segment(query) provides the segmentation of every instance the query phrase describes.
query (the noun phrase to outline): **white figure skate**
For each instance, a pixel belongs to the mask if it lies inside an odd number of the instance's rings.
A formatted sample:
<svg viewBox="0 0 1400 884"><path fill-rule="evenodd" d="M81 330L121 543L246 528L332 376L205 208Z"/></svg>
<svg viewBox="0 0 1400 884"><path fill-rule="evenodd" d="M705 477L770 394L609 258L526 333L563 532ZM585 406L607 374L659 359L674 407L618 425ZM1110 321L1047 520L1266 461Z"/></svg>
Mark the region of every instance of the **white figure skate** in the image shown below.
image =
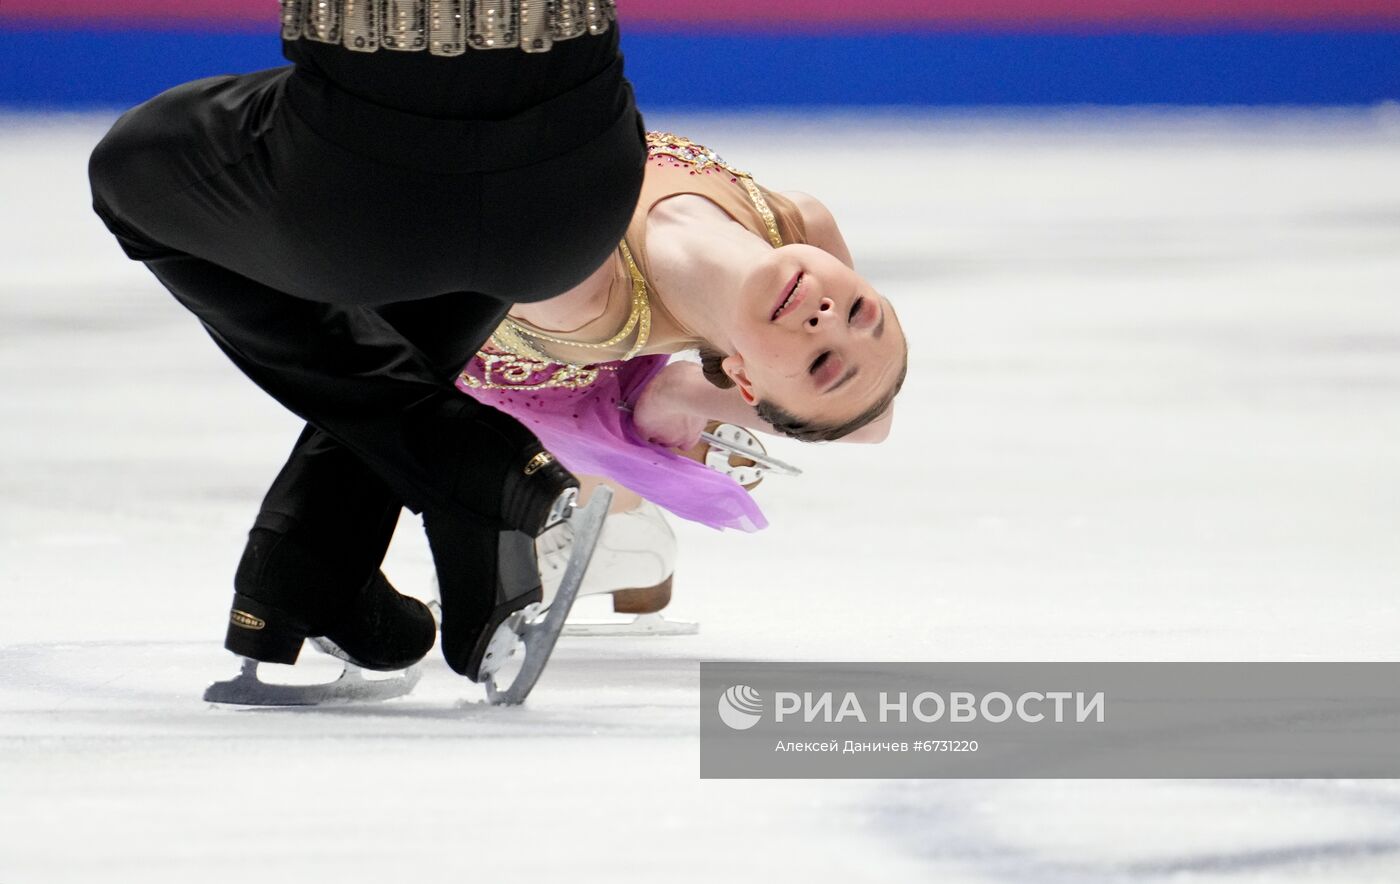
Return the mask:
<svg viewBox="0 0 1400 884"><path fill-rule="evenodd" d="M676 539L659 508L645 501L631 511L608 514L590 566L579 595L611 594L614 612L634 615L631 620L593 620L575 619L566 624L563 634L573 636L684 635L698 632L698 623L667 620L660 612L669 601L677 548ZM535 542L546 602L554 596L574 542L574 534L566 524L544 534Z"/></svg>
<svg viewBox="0 0 1400 884"><path fill-rule="evenodd" d="M755 434L746 428L731 424L716 423L700 434L700 440L708 446L704 456L705 465L729 476L746 488L752 488L768 473L796 477L802 474L801 470L767 454L766 450Z"/></svg>

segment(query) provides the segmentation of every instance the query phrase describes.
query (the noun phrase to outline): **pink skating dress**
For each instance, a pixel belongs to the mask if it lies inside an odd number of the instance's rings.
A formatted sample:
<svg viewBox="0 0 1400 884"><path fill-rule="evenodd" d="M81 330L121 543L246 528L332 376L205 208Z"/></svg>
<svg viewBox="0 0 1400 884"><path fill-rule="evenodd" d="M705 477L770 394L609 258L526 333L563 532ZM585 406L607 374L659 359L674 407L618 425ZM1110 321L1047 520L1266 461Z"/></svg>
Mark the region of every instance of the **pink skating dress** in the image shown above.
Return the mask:
<svg viewBox="0 0 1400 884"><path fill-rule="evenodd" d="M600 362L584 365L546 358L549 354L535 341L523 343L520 324L507 321L464 368L455 384L461 392L514 416L535 433L548 450L575 474L605 477L678 516L716 528L753 532L766 527L766 519L748 492L731 478L639 436L630 413L644 388L670 360L665 354L626 358L626 343ZM745 227L776 245L807 240L801 216L791 201L756 185L750 176L724 163L713 151L671 134L649 133L649 161L638 207L620 250L633 272L614 281L630 288L645 302L649 277L645 238L646 216L658 201L684 192L708 198ZM636 309L621 333L645 335L631 329Z"/></svg>

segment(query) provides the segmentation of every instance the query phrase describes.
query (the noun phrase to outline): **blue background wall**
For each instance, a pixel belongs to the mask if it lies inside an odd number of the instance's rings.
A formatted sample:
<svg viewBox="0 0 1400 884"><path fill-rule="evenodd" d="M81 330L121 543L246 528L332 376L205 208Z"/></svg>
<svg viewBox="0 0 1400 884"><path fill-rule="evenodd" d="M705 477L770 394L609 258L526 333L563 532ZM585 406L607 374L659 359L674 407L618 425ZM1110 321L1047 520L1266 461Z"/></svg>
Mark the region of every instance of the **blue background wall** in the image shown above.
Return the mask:
<svg viewBox="0 0 1400 884"><path fill-rule="evenodd" d="M757 2L742 4L749 20L737 20L722 7L681 22L654 0L621 3L628 69L644 106L827 105L1282 104L1360 104L1400 98L1400 0L1389 17L1371 0L1285 0L1261 9L1179 0L1150 0L1134 8L1156 14L1123 21L1105 0L989 1L975 17L946 3L868 2L854 18L834 14L852 4ZM268 0L219 4L219 13L192 17L199 0L153 0L66 5L61 19L36 0L10 0L0 15L0 104L27 107L126 106L188 79L282 64L275 32L276 6ZM1214 21L1209 10L1232 13Z"/></svg>

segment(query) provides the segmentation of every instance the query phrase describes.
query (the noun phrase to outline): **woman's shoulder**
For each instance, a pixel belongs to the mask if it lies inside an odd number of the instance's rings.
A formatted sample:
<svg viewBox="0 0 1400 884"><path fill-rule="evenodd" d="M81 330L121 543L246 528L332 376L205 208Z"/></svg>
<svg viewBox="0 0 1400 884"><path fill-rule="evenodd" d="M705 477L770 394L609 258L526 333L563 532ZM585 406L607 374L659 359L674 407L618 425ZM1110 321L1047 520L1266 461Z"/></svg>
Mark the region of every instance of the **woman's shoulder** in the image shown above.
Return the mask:
<svg viewBox="0 0 1400 884"><path fill-rule="evenodd" d="M682 136L666 132L651 131L646 134L650 159L647 188L657 195L685 180L676 176L691 178L718 175L736 185L746 178L740 201L752 200L754 189L779 198L773 207L780 216L788 212L797 213L799 225L779 224L790 231L800 231L802 241L831 253L848 265L852 265L852 258L833 214L819 199L804 192L794 191L776 192L756 187L751 174L727 162L713 149ZM667 200L673 210L688 208L699 211L700 198ZM721 187L686 182L682 191L726 191ZM730 213L731 209L718 204L717 209Z"/></svg>
<svg viewBox="0 0 1400 884"><path fill-rule="evenodd" d="M815 197L804 192L794 191L785 191L780 194L792 204L801 216L805 229L807 243L830 253L849 266L854 266L850 252L833 214L825 204Z"/></svg>

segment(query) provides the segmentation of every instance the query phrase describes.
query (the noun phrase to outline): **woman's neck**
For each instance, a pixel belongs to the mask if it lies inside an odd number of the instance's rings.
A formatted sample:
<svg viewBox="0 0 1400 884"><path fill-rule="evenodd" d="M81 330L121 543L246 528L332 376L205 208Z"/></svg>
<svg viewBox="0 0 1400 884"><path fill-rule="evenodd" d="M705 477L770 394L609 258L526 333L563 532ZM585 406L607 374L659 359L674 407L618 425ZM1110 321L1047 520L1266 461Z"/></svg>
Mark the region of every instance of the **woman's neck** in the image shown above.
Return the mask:
<svg viewBox="0 0 1400 884"><path fill-rule="evenodd" d="M728 333L731 318L740 307L742 288L750 268L770 250L769 245L701 196L683 200L679 197L670 199L653 210L647 221L647 253L652 289L650 295L653 309L652 336L645 353L670 353L705 343L725 353L734 352Z"/></svg>

